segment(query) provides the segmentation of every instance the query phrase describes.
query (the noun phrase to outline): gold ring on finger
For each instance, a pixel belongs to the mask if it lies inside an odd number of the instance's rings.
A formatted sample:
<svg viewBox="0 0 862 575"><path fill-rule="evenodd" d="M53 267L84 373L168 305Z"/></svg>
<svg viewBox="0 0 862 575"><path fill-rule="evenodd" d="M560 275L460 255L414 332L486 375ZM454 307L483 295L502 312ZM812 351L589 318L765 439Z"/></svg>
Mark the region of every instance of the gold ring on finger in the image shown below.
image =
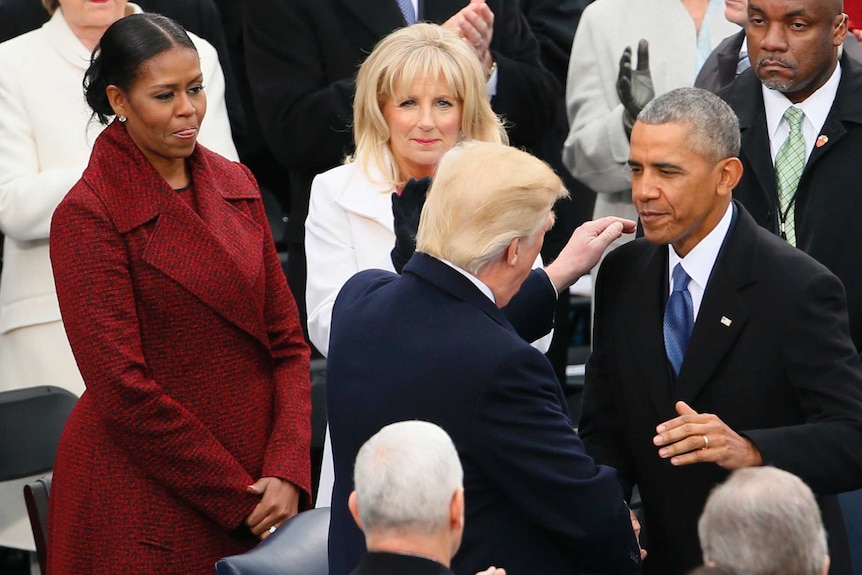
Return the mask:
<svg viewBox="0 0 862 575"><path fill-rule="evenodd" d="M703 434L704 446L700 449L704 450L708 449L709 445L709 440L707 436Z"/></svg>

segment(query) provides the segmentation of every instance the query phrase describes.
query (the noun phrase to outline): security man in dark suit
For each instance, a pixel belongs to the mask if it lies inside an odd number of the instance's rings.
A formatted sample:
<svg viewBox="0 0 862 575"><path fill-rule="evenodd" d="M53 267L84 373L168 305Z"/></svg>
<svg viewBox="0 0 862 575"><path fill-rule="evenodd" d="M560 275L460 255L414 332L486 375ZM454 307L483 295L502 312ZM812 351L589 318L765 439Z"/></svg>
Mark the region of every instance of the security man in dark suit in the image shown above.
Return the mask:
<svg viewBox="0 0 862 575"><path fill-rule="evenodd" d="M841 0L751 0L748 5L749 21L746 31L752 68L719 93L739 115L742 143L740 157L745 170L733 196L747 208L758 224L788 240L826 266L842 281L847 297L851 334L857 350L862 352L862 264L857 250L862 244L862 226L859 226L862 134L862 65L846 55L838 58L838 50L848 34Z"/></svg>

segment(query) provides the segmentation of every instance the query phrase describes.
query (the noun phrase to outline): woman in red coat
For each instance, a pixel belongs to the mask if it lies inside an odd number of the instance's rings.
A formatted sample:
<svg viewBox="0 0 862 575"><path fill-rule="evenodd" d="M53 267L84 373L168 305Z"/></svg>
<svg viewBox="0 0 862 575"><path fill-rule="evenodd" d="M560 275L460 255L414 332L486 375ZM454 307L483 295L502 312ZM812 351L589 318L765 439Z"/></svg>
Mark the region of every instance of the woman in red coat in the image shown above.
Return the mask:
<svg viewBox="0 0 862 575"><path fill-rule="evenodd" d="M51 255L63 322L87 388L64 429L55 466L49 518L49 570L52 574L211 573L218 557L245 551L309 502L310 389L308 348L304 342L296 309L282 273L256 183L248 170L194 143L207 106L197 54L182 28L162 16L143 14L123 18L108 28L87 74L87 100L102 123L117 115L95 142L89 167L55 212L51 232Z"/></svg>

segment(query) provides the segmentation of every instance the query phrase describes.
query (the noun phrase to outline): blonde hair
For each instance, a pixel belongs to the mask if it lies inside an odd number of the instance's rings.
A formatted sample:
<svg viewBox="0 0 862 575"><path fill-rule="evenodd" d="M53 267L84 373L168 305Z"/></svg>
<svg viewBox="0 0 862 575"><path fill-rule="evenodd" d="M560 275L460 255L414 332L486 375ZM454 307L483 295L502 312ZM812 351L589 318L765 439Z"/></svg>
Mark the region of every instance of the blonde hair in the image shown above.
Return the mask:
<svg viewBox="0 0 862 575"><path fill-rule="evenodd" d="M437 173L423 209L417 235L417 250L441 259L445 259L475 275L483 266L497 258L514 239L530 237L544 225L555 201L568 195L562 181L547 164L523 151L501 144L472 141L459 144L445 154L438 165Z"/></svg>
<svg viewBox="0 0 862 575"><path fill-rule="evenodd" d="M60 4L59 5L59 0L42 0L43 5L50 15L53 15L55 11L59 8Z"/></svg>
<svg viewBox="0 0 862 575"><path fill-rule="evenodd" d="M389 183L400 187L403 182L394 165L388 161L390 132L382 111L385 104L400 89L408 88L419 78L443 78L456 99L462 104L461 129L464 138L506 144L508 140L501 120L493 111L488 100L485 75L480 62L466 42L455 33L435 24L422 23L396 30L381 40L361 66L357 75L353 125L355 153L345 161L357 161L366 175L371 173L370 167L374 165Z"/></svg>

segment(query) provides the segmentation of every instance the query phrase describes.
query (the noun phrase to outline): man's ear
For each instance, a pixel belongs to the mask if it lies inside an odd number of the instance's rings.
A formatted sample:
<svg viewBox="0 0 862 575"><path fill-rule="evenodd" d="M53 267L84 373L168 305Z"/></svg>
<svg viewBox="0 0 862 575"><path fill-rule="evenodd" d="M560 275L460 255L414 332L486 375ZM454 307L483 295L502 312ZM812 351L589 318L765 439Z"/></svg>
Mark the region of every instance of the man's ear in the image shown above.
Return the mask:
<svg viewBox="0 0 862 575"><path fill-rule="evenodd" d="M349 510L355 521L360 530L364 531L359 511L357 500L357 495L355 490L351 492L348 501L348 506Z"/></svg>
<svg viewBox="0 0 862 575"><path fill-rule="evenodd" d="M835 16L833 38L833 46L836 47L843 45L848 32L848 25L849 17L844 13Z"/></svg>
<svg viewBox="0 0 862 575"><path fill-rule="evenodd" d="M519 255L519 247L521 238L514 238L510 243L505 251L506 261L508 265L513 266L517 263Z"/></svg>
<svg viewBox="0 0 862 575"><path fill-rule="evenodd" d="M113 110L115 115L119 116L123 115L123 116L127 115L126 110L126 97L124 92L118 87L112 84L106 88L106 92L110 106Z"/></svg>
<svg viewBox="0 0 862 575"><path fill-rule="evenodd" d="M465 510L464 493L464 488L459 488L453 495L450 505L450 528L463 530L464 526L464 514Z"/></svg>
<svg viewBox="0 0 862 575"><path fill-rule="evenodd" d="M741 161L735 157L731 157L720 161L720 171L717 189L717 195L722 196L729 195L736 186L741 178L743 171L743 167Z"/></svg>

